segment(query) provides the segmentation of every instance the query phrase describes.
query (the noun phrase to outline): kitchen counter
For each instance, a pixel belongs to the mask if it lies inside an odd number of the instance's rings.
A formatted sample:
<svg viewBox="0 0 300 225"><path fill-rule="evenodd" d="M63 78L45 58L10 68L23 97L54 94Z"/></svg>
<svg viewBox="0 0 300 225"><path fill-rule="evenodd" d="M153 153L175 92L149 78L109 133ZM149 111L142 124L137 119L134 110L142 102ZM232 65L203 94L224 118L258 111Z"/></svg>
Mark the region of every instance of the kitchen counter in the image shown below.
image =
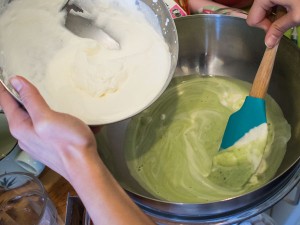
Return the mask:
<svg viewBox="0 0 300 225"><path fill-rule="evenodd" d="M48 193L50 198L53 202L58 212L58 214L60 218L60 224L64 224L65 222L66 210L66 205L67 201L68 193L72 196L76 196L77 195L75 191L68 181L66 180L61 176L52 170L47 167L46 167L39 177Z"/></svg>

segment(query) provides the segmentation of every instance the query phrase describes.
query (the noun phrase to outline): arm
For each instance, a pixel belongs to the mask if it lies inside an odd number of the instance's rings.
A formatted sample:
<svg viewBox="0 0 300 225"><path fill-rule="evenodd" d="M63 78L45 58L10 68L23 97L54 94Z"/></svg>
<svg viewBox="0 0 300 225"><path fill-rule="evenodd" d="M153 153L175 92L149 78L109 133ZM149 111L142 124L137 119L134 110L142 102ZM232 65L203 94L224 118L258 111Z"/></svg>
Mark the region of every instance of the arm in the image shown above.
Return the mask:
<svg viewBox="0 0 300 225"><path fill-rule="evenodd" d="M300 24L300 0L255 0L251 8L247 19L247 23L252 26L256 26L261 28L265 30L266 32L265 42L267 47L273 47L277 44L284 33L290 28L296 26ZM272 23L268 18L268 14L272 8L277 5L283 6L287 11L285 15L276 20Z"/></svg>
<svg viewBox="0 0 300 225"><path fill-rule="evenodd" d="M17 139L21 148L49 167L63 176L72 184L88 211L92 219L95 224L154 224L131 200L115 180L104 165L97 152L96 142L93 134L90 128L78 119L66 114L56 112L50 109L35 87L23 78L19 77L15 77L10 81L21 97L24 108L20 106L0 83L0 104L7 118L12 135Z"/></svg>

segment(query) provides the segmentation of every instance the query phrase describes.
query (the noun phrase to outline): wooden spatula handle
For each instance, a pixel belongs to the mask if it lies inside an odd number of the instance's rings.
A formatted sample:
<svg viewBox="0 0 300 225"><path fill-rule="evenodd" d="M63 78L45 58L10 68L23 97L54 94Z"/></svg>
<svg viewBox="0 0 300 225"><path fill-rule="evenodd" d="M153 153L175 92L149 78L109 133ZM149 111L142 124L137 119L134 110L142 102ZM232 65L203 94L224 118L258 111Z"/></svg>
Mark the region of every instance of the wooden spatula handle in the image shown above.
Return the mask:
<svg viewBox="0 0 300 225"><path fill-rule="evenodd" d="M252 87L250 91L250 96L260 98L264 98L266 94L268 89L269 83L271 77L277 50L278 48L278 43L275 47L271 48L266 48L265 52L263 56L262 60L255 77Z"/></svg>
<svg viewBox="0 0 300 225"><path fill-rule="evenodd" d="M250 96L258 98L264 98L267 92L275 60L278 47L278 43L275 47L271 48L266 48L266 49L259 67L254 80L252 87L250 91ZM284 7L280 6L276 6L275 9L276 12L274 17L269 19L273 22L278 19L285 15L286 15L286 10Z"/></svg>

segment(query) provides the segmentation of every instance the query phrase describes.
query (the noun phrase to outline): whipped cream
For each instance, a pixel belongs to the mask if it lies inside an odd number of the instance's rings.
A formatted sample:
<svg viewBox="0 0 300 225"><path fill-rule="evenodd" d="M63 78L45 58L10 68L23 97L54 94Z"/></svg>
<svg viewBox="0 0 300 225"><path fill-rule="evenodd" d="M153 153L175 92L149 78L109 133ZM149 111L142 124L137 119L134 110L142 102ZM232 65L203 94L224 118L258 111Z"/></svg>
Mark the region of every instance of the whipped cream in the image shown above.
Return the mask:
<svg viewBox="0 0 300 225"><path fill-rule="evenodd" d="M155 99L165 86L168 79L171 63L171 57L169 49L162 36L153 25L158 23L157 19L153 13L153 24L150 24L145 15L139 10L139 5L134 1L127 0L119 1L99 0L73 1L85 10L82 16L93 20L97 26L103 28L119 42L121 48L117 49L106 45L105 41L79 37L65 28L66 12L60 10L67 1L63 0L42 1L38 0L15 0L1 8L0 23L0 65L7 83L9 77L17 74L25 77L37 87L52 109L57 111L71 114L83 120L88 124L103 124L118 121L129 117L142 110Z"/></svg>

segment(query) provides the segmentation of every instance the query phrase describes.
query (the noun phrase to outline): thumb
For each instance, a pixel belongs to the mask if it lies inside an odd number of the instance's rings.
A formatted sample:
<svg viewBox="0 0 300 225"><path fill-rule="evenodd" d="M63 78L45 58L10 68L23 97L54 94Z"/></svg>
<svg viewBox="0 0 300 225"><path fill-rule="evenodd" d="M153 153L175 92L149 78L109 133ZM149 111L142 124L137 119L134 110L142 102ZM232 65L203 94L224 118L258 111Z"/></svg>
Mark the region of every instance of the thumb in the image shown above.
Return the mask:
<svg viewBox="0 0 300 225"><path fill-rule="evenodd" d="M277 44L278 44L281 38L284 34L290 27L291 21L290 14L286 14L286 12L284 8L278 6L277 9L276 14L276 18L277 18L271 25L267 31L265 39L265 43L267 47L272 48Z"/></svg>
<svg viewBox="0 0 300 225"><path fill-rule="evenodd" d="M284 31L279 30L279 29L274 23L269 29L267 32L266 36L265 37L265 44L268 48L272 48L277 44L278 44L280 40L283 35Z"/></svg>
<svg viewBox="0 0 300 225"><path fill-rule="evenodd" d="M49 111L49 107L43 98L40 94L37 88L27 80L24 78L20 76L15 76L10 79L10 83L18 93L20 97L22 103L24 107L33 121L35 120L39 120L41 116L44 116Z"/></svg>

